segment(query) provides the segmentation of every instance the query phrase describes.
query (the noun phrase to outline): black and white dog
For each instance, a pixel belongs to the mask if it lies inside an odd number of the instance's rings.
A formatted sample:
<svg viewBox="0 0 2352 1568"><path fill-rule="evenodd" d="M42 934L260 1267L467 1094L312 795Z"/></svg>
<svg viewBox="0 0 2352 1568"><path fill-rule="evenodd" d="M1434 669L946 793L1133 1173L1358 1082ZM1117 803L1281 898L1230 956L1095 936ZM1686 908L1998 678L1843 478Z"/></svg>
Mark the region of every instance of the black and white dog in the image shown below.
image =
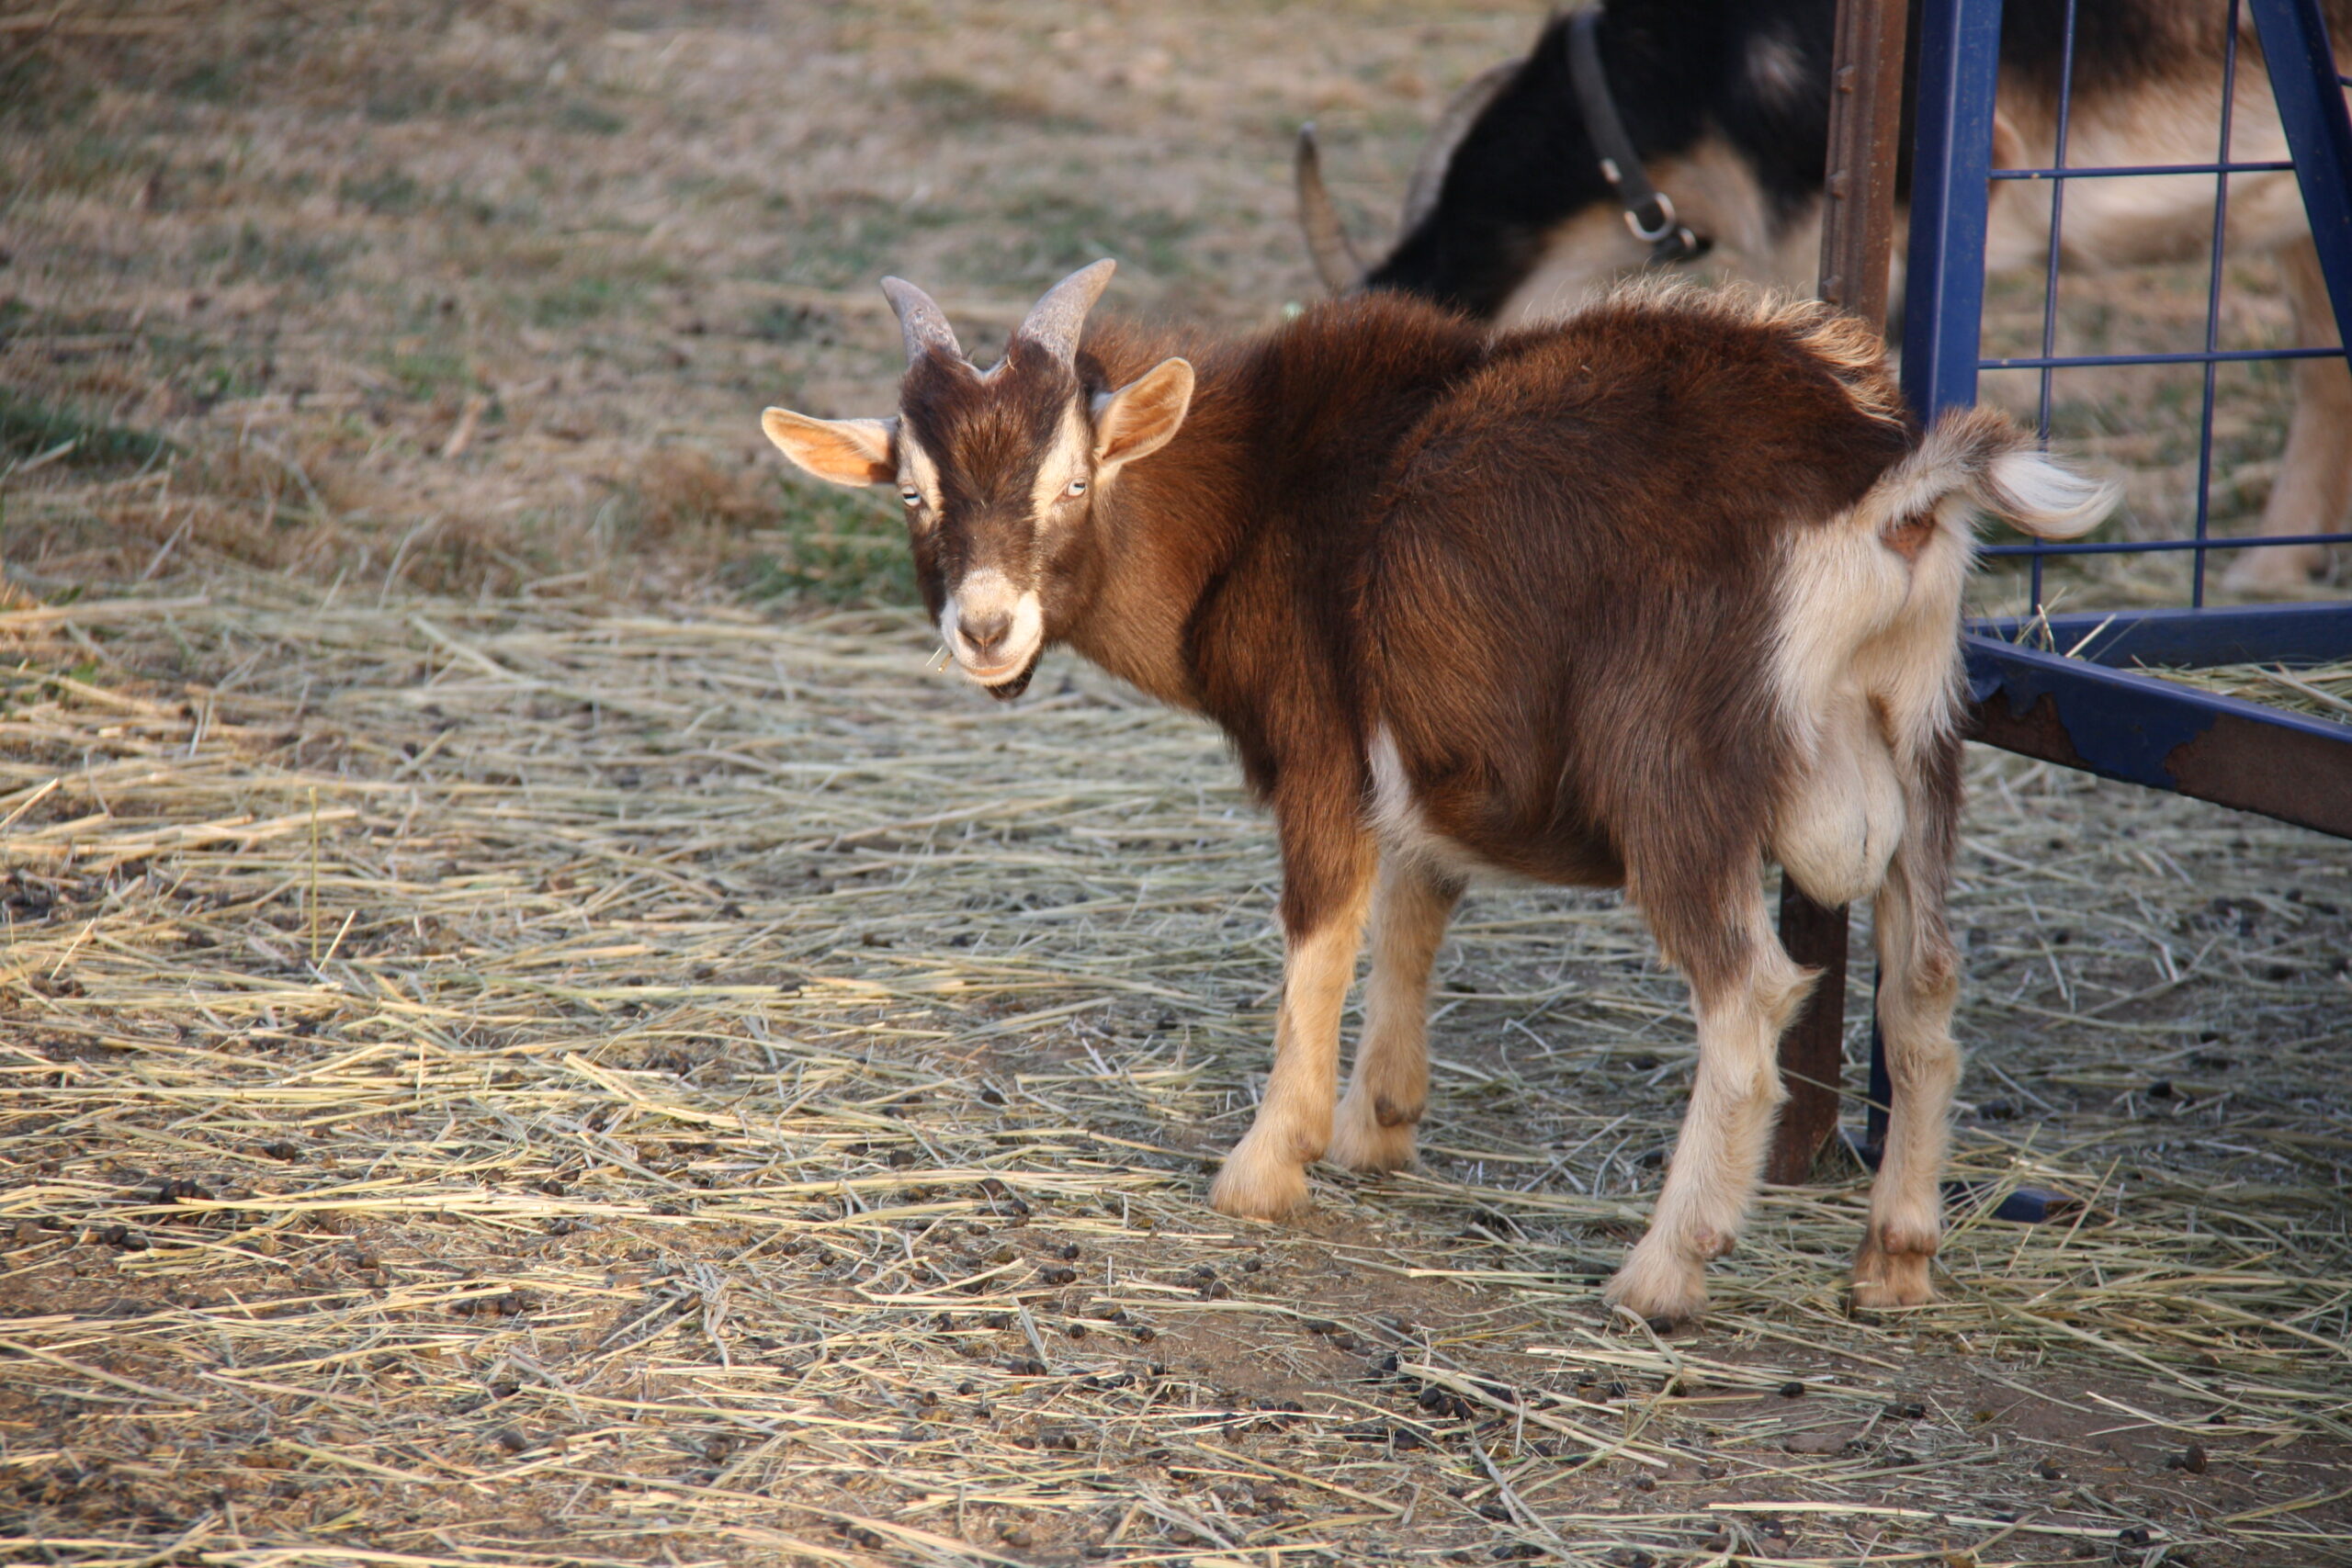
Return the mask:
<svg viewBox="0 0 2352 1568"><path fill-rule="evenodd" d="M1311 134L1301 139L1299 170L1302 221L1319 272L1332 288L1391 288L1423 296L1504 325L1567 313L1610 282L1645 266L1687 265L1801 291L1811 288L1818 265L1836 0L1603 0L1600 7L1555 16L1528 55L1484 73L1448 106L1408 186L1399 239L1377 264L1358 265L1322 183ZM2067 156L2070 166L2198 164L2214 160L2222 110L2228 0L2077 0ZM2066 196L2062 244L2070 265L2120 266L2197 257L2211 245L2214 180L2210 175L2072 181ZM2296 409L2262 531L2284 536L2335 531L2352 506L2352 374L2337 357L2296 361ZM2004 10L1994 165L2042 167L2053 162L2067 7L2057 0L2013 0ZM2335 344L2337 333L2292 174L2233 175L2228 207L2230 255L2278 254L2301 345ZM2008 180L1993 185L1986 263L1992 271L2039 266L2047 259L2049 187ZM2286 146L2251 21L2240 21L2231 152L2240 162L2283 160ZM2328 567L2322 546L2242 551L2224 581L2248 592L2293 590ZM2352 44L2352 0L2323 0L2333 38Z"/></svg>

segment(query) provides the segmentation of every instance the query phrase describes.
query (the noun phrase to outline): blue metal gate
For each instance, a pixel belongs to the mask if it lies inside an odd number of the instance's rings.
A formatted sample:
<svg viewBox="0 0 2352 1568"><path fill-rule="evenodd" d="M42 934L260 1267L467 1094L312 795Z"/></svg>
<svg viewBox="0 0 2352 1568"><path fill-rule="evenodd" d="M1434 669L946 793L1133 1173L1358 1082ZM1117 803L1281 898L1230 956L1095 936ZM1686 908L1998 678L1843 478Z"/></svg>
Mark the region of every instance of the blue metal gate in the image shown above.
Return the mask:
<svg viewBox="0 0 2352 1568"><path fill-rule="evenodd" d="M2352 532L2222 537L2210 531L2217 369L2226 364L2343 355L2342 348L2231 349L2221 346L2220 312L2231 175L2294 172L2341 340L2352 336L2352 124L2318 0L2170 0L2176 5L2228 6L2219 140L2210 163L2068 166L2067 144L2074 90L2078 0L2023 0L2064 8L2053 161L2048 167L1992 169L2003 0L1918 0L1913 167L1904 324L1904 390L1922 417L1975 401L1982 370L2038 371L2040 428L2048 434L2055 373L2104 367L2182 364L2202 367L2196 487L2190 529L2180 538L1991 545L1987 557L2024 559L2030 614L1965 627L1973 738L2097 774L2206 799L2352 839L2352 726L2264 705L2143 672L2243 664L2308 666L2352 658L2352 602L2209 607L2205 585L2210 557L2251 547L2352 543ZM2074 183L2184 175L2213 178L2213 224L2202 346L2142 354L2063 355L2057 351L2057 301L2066 192ZM1832 234L1825 249L1825 290L1852 309L1851 280L1883 264L1883 240L1865 239L1870 205L1892 198L1894 94L1889 90L1904 0L1841 0L1838 91L1865 107L1832 107ZM1836 1119L1845 917L1784 894L1782 931L1796 956L1827 970L1812 1009L1782 1042L1781 1066L1793 1092L1771 1160L1776 1179L1798 1180ZM2039 354L1986 357L1982 349L1989 187L2000 180L2046 183L2051 223ZM2042 572L2053 557L2189 554L2184 604L2082 615L2047 613ZM2252 17L2290 156L2290 162L2233 162L2231 155L2240 19ZM1874 1031L1865 1159L1883 1143L1892 1087ZM2044 1218L2053 1195L2027 1191L2007 1199L2000 1218ZM1865 192L1860 216L1838 211L1848 191Z"/></svg>
<svg viewBox="0 0 2352 1568"><path fill-rule="evenodd" d="M2294 170L2336 321L2352 329L2352 125L2318 0L2177 0L2228 6L2219 144L2210 164L2068 167L2066 151L2073 87L2076 0L2064 0L2066 51L2052 167L1991 168L2002 0L1925 0L1921 14L1903 376L1907 395L1923 416L1975 400L1981 369L2030 369L2041 372L2040 422L2048 432L2054 370L2103 366L2194 364L2204 370L2192 532L2174 539L1992 545L1986 556L2028 558L2033 616L1972 626L1966 643L1978 738L2033 756L2352 837L2352 728L2136 672L2135 665L2191 669L2237 663L2306 665L2352 657L2352 603L2206 608L2207 562L2215 553L2260 546L2352 543L2352 532L2220 537L2210 532L2216 370L2224 363L2342 355L2342 348L2222 349L2218 342L2230 175ZM2056 353L2056 306L2065 197L2072 182L2210 174L2214 183L2214 221L2202 347L2160 353L2070 355ZM2041 344L2039 355L1984 358L1981 347L1989 182L2046 181L2052 207ZM2177 609L2044 616L2042 567L2053 556L2192 553L2188 602ZM2254 20L2292 163L2232 162L2231 141L2241 6Z"/></svg>

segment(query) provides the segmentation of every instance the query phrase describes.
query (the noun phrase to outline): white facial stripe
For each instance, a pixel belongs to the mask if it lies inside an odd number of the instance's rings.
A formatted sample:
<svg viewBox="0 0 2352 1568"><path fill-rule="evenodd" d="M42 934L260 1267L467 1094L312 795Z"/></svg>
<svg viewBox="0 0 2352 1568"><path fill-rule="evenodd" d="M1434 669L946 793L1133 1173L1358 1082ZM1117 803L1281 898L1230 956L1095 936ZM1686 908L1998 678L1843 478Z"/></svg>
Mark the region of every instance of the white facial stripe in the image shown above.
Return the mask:
<svg viewBox="0 0 2352 1568"><path fill-rule="evenodd" d="M1053 516L1052 508L1073 480L1088 477L1090 466L1089 434L1075 400L1067 407L1053 444L1041 461L1033 484L1032 513L1042 525Z"/></svg>
<svg viewBox="0 0 2352 1568"><path fill-rule="evenodd" d="M1024 668L1041 649L1044 638L1041 601L1035 592L1022 592L998 569L985 568L967 574L946 597L939 625L942 639L967 675L988 685L1001 682ZM960 626L966 616L981 621L1000 614L1010 616L1011 631L984 664Z"/></svg>
<svg viewBox="0 0 2352 1568"><path fill-rule="evenodd" d="M933 516L936 516L942 506L941 492L937 468L929 456L914 439L901 421L897 443L904 464L903 482L912 485L922 495Z"/></svg>

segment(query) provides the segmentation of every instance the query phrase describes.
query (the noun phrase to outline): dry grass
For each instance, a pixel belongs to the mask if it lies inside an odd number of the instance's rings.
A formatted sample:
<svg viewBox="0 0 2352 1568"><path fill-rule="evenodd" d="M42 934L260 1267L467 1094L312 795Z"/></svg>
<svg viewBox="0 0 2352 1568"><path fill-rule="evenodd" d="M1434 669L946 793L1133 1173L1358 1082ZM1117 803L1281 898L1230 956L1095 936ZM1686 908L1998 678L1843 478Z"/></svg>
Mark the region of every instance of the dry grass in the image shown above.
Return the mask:
<svg viewBox="0 0 2352 1568"><path fill-rule="evenodd" d="M2219 666L2202 670L2154 671L2170 678L2256 703L2339 722L2352 721L2352 661L2326 665L2300 667L2252 665Z"/></svg>
<svg viewBox="0 0 2352 1568"><path fill-rule="evenodd" d="M1441 963L1439 1094L1420 1168L1375 1182L1321 1173L1315 1214L1282 1229L1208 1214L1202 1168L1247 1123L1278 972L1272 845L1212 735L1061 662L1009 711L939 675L874 511L774 486L751 417L765 400L860 412L887 397L894 339L865 286L886 263L937 285L984 338L1034 287L1110 245L1125 303L1247 323L1307 287L1287 220L1283 131L1320 114L1347 197L1385 203L1442 91L1525 34L1518 9L970 6L427 9L353 3L77 9L48 32L5 30L9 457L0 550L14 594L0 627L0 1560L79 1564L905 1562L2338 1562L2352 1529L2344 1075L2352 875L2332 844L2204 807L1981 755L1956 911L1968 938L1959 1175L2063 1188L2083 1205L2062 1224L2018 1229L1961 1212L1946 1306L1887 1320L1849 1318L1837 1288L1863 1207L1852 1172L1768 1196L1703 1331L1666 1341L1604 1319L1593 1287L1642 1221L1691 1058L1681 991L1615 898L1528 889L1476 895Z"/></svg>
<svg viewBox="0 0 2352 1568"><path fill-rule="evenodd" d="M1294 1230L1228 1224L1201 1209L1201 1167L1246 1121L1270 1022L1272 848L1210 735L1077 672L1057 694L1001 712L929 671L921 626L894 614L771 621L713 604L673 619L587 601L360 604L225 575L194 596L19 614L0 812L11 818L4 1207L18 1238L0 1286L12 1371L0 1416L19 1513L12 1551L72 1562L688 1560L1367 1561L1516 1549L1574 1560L1891 1561L1913 1551L2049 1562L2137 1529L2211 1562L2318 1561L2346 1521L2344 1149L2335 1084L2350 886L2293 834L1986 759L1960 911L1972 935L1967 1034L1981 1048L1960 1174L2079 1194L2077 1220L2026 1230L1963 1216L1951 1246L1952 1304L1898 1322L1848 1319L1837 1286L1862 1208L1856 1179L1770 1194L1703 1334L1664 1343L1606 1323L1591 1287L1640 1222L1690 1055L1678 988L1613 898L1521 890L1476 899L1443 964L1441 1096L1424 1169L1385 1182L1327 1181L1317 1218ZM164 682L137 674L178 660L220 676ZM2210 1469L2165 1471L2194 1441Z"/></svg>

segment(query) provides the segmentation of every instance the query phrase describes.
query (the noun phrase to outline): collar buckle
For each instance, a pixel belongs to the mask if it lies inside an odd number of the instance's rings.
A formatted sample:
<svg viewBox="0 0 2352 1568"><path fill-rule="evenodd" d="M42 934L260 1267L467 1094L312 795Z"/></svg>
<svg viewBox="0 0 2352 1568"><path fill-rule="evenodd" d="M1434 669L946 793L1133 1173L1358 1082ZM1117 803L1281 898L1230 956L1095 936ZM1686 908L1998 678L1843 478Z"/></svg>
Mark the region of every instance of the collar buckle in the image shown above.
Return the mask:
<svg viewBox="0 0 2352 1568"><path fill-rule="evenodd" d="M1634 237L1646 243L1656 243L1664 240L1679 227L1675 208L1669 197L1662 191L1653 192L1649 205L1656 214L1645 221L1640 208L1628 205L1622 215L1629 230Z"/></svg>
<svg viewBox="0 0 2352 1568"><path fill-rule="evenodd" d="M1671 198L1650 184L1619 115L1600 59L1597 36L1600 12L1589 7L1571 17L1566 34L1569 68L1587 134L1596 152L1599 170L1619 198L1627 228L1635 238L1651 245L1650 265L1668 265L1694 259L1712 249L1713 240L1680 222Z"/></svg>

